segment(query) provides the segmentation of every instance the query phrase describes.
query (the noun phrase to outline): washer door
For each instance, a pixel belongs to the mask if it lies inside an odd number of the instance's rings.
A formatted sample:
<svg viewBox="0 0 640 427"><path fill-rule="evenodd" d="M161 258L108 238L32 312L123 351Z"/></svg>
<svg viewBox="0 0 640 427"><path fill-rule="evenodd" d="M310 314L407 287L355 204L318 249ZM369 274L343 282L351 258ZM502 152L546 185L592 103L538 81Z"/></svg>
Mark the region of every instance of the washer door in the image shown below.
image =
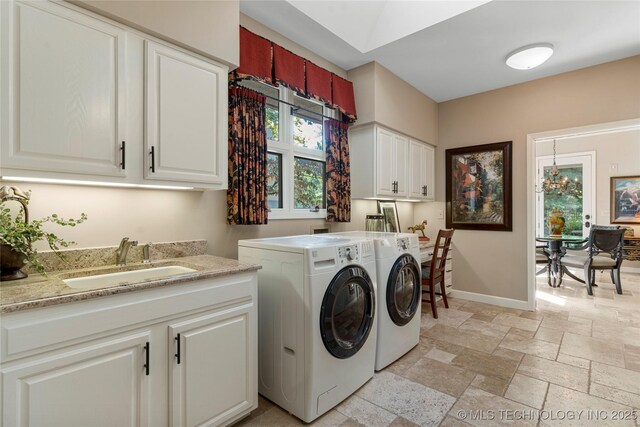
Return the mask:
<svg viewBox="0 0 640 427"><path fill-rule="evenodd" d="M395 261L390 273L386 289L386 299L388 312L392 320L396 325L403 326L410 322L416 313L420 306L421 294L421 275L420 268L415 259L410 254L404 254Z"/></svg>
<svg viewBox="0 0 640 427"><path fill-rule="evenodd" d="M375 302L374 285L366 271L360 266L349 266L339 271L329 285L323 299L320 315L320 331L323 342L328 351L334 356L341 359L348 358L356 354L366 341L373 325L375 309Z"/></svg>

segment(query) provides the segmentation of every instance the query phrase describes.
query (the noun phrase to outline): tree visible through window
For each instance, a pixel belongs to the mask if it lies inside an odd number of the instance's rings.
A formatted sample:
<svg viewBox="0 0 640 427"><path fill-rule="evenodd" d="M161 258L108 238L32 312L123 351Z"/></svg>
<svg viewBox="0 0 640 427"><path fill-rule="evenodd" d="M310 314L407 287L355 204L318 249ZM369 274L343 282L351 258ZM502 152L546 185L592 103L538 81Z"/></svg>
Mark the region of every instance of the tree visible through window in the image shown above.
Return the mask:
<svg viewBox="0 0 640 427"><path fill-rule="evenodd" d="M563 235L568 236L583 236L583 196L581 192L579 195L563 194L560 195L555 192L548 194L544 194L544 236L549 234L548 220L552 209L557 208L562 212L565 219L565 225L563 231ZM571 180L577 178L583 182L583 173L582 166L573 166L569 167L563 166L559 166L562 175L567 177ZM551 167L544 167L545 176L549 175Z"/></svg>
<svg viewBox="0 0 640 427"><path fill-rule="evenodd" d="M296 95L291 91L283 87L279 88L251 80L242 80L241 85L267 95L266 108L265 126L268 142L267 175L268 207L279 212L280 217L295 216L315 216L316 209L326 209L325 183L325 157L323 129L324 115L328 110L322 104ZM283 99L291 104L281 105L276 99ZM291 185L287 185L290 179L292 179Z"/></svg>

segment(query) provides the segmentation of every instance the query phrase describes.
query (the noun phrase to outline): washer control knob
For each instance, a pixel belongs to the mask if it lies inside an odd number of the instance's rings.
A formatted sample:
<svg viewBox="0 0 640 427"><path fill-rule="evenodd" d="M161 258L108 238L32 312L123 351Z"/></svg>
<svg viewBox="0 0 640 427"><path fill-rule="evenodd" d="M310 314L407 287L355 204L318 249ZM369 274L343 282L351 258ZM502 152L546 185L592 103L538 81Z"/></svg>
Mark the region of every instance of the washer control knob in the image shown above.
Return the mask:
<svg viewBox="0 0 640 427"><path fill-rule="evenodd" d="M349 261L353 261L354 260L354 256L351 250L351 248L346 248L346 257Z"/></svg>
<svg viewBox="0 0 640 427"><path fill-rule="evenodd" d="M401 242L401 246L403 250L407 250L408 249L407 242L403 240Z"/></svg>

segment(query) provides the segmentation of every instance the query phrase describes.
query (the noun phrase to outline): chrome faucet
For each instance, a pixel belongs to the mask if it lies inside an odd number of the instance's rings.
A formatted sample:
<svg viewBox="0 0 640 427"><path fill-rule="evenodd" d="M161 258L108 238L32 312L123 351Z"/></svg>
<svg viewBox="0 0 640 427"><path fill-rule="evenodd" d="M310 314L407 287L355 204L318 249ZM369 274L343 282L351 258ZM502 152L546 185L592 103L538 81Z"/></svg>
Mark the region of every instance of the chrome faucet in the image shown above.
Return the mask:
<svg viewBox="0 0 640 427"><path fill-rule="evenodd" d="M131 246L137 246L138 242L136 241L130 241L128 237L124 237L121 241L119 246L116 252L116 266L122 266L126 265L126 260L129 250Z"/></svg>

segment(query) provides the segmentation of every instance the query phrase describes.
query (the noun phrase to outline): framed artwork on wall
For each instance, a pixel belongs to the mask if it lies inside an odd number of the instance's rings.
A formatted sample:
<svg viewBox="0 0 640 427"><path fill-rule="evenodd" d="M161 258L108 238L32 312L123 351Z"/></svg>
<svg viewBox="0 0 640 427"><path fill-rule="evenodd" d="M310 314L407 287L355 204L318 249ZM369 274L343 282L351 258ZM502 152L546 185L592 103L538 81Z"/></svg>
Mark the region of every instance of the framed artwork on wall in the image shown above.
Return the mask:
<svg viewBox="0 0 640 427"><path fill-rule="evenodd" d="M611 177L610 197L611 205L611 217L610 222L613 224L640 224L640 176L624 176L622 177Z"/></svg>
<svg viewBox="0 0 640 427"><path fill-rule="evenodd" d="M503 142L450 149L446 150L446 228L500 231L512 231L512 141Z"/></svg>
<svg viewBox="0 0 640 427"><path fill-rule="evenodd" d="M393 232L397 233L400 232L399 218L398 213L397 206L395 201L378 201L378 211L384 216L385 232Z"/></svg>

